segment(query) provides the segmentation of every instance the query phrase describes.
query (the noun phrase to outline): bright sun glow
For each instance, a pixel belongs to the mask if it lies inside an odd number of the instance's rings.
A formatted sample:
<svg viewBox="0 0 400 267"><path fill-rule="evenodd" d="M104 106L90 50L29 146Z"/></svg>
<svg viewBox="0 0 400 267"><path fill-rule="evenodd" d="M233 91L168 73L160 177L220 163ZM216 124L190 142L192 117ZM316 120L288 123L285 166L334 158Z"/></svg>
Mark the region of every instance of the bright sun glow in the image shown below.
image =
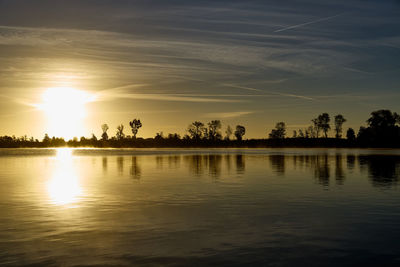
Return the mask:
<svg viewBox="0 0 400 267"><path fill-rule="evenodd" d="M56 88L50 88L45 91L42 96L42 103L38 105L40 109L44 111L48 119L48 125L47 130L50 136L65 137L63 138L69 139L75 136L83 135L84 130L83 121L87 114L86 107L85 109L86 104L94 100L94 96L90 95L89 93L72 88L66 87L58 87Z"/></svg>
<svg viewBox="0 0 400 267"><path fill-rule="evenodd" d="M56 158L57 162L57 165L52 177L47 184L48 193L52 203L56 205L65 205L75 203L80 200L78 199L82 194L82 189L80 184L79 179L74 170L72 162L72 150L67 148L57 149L57 154Z"/></svg>

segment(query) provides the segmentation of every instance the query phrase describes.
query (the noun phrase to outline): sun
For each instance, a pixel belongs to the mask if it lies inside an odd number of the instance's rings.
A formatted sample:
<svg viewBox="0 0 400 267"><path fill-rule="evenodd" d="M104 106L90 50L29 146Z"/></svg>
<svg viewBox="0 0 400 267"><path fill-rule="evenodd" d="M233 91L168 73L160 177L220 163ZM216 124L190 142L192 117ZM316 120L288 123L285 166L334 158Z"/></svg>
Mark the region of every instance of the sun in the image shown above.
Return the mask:
<svg viewBox="0 0 400 267"><path fill-rule="evenodd" d="M68 87L57 87L55 88L48 88L42 95L42 102L38 105L40 110L44 112L48 120L46 130L50 136L64 137L64 138L69 139L81 135L85 132L84 120L87 115L86 104L90 102L94 101L94 96L86 92Z"/></svg>

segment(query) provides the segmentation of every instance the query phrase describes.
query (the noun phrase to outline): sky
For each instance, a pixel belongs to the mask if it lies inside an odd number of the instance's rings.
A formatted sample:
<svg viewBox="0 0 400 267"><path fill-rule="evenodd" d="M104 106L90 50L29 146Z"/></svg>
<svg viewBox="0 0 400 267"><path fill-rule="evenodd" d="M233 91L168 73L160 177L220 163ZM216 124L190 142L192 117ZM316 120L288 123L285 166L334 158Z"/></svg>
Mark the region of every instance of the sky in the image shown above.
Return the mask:
<svg viewBox="0 0 400 267"><path fill-rule="evenodd" d="M140 118L144 126L138 132L138 137L154 137L157 132L185 134L186 127L195 120L205 122L220 119L225 130L226 126L245 125L247 138L265 138L277 122L283 121L287 124L289 137L293 129L306 128L317 115L326 112L333 116L340 113L346 118L345 128L363 126L373 110L384 109L400 112L400 0L347 0L325 1L321 0L253 1L191 1L63 0L0 0L0 135L32 136L41 139L45 133L67 137L101 135L101 125L106 123L110 126L109 135L114 135L118 124L124 124L128 134L129 120ZM43 100L50 90L62 90L56 105L64 114L44 108ZM63 97L62 88L70 88L88 96L84 104L84 116L78 116L83 104L78 108L74 101L76 94L69 97ZM74 128L69 124L73 120L79 122L79 127Z"/></svg>

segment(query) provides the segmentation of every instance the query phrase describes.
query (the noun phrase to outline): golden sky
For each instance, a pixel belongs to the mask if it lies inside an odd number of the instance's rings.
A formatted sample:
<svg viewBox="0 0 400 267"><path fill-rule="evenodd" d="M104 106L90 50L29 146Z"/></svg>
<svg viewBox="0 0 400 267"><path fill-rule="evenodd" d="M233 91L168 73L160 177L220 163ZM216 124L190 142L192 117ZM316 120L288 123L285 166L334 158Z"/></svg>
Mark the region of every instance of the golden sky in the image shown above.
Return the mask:
<svg viewBox="0 0 400 267"><path fill-rule="evenodd" d="M362 126L372 110L384 108L399 112L400 26L400 5L395 1L305 1L301 4L297 1L197 1L193 3L186 1L76 1L7 1L0 1L0 116L2 123L0 135L27 135L42 138L45 133L66 137L100 135L102 123L110 125L109 134L114 135L118 124L124 124L128 132L128 121L138 117L144 123L137 136L152 137L158 132L184 134L188 124L196 120L206 122L220 118L224 130L227 125L244 125L247 129L246 138L265 137L278 120L286 122L290 130L307 127L318 114L326 111L332 116L341 113L348 119L345 128Z"/></svg>

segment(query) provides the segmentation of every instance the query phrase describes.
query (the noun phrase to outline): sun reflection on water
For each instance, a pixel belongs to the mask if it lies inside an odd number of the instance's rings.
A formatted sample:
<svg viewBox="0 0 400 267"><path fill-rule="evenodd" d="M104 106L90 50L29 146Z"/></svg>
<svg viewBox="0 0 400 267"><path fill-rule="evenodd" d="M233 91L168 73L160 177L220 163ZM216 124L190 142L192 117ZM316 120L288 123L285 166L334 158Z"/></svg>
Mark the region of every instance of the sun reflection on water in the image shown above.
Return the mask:
<svg viewBox="0 0 400 267"><path fill-rule="evenodd" d="M47 185L48 194L52 203L56 205L66 205L76 203L78 202L80 197L82 194L82 188L80 184L79 178L73 165L72 157L72 149L62 148L57 150L56 160L56 164L54 172L52 176Z"/></svg>

